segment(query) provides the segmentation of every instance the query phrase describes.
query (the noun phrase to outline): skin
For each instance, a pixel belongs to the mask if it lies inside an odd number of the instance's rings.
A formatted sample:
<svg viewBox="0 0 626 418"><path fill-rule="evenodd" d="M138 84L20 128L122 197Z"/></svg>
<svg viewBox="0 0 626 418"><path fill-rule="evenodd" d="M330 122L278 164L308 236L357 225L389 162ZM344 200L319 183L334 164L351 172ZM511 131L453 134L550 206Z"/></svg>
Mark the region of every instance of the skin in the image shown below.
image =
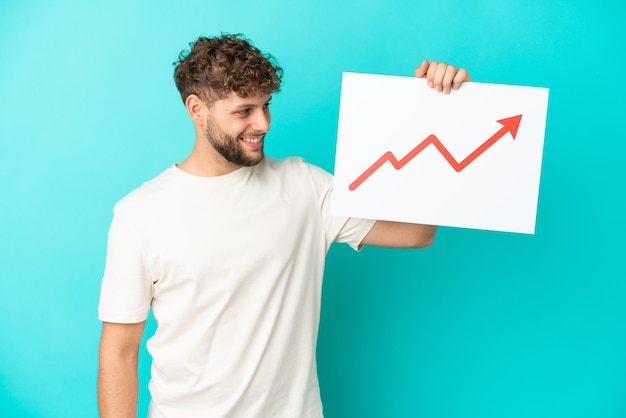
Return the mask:
<svg viewBox="0 0 626 418"><path fill-rule="evenodd" d="M185 102L186 109L195 126L196 137L193 149L189 155L178 167L196 176L218 176L230 173L245 165L254 165L263 159L263 140L270 127L271 117L269 109L270 95L254 96L243 98L231 93L224 98L208 105L196 95L190 95ZM98 401L101 418L136 418L138 388L137 363L139 348L145 322L134 324L120 324L103 322L99 352ZM377 221L361 244L395 248L418 248L433 244L437 226L384 221ZM415 70L415 77L426 79L429 87L446 94L459 89L462 83L471 80L466 70L444 63L424 60ZM235 151L239 159L234 162L217 151L222 145ZM244 138L251 139L257 143L245 142Z"/></svg>
<svg viewBox="0 0 626 418"><path fill-rule="evenodd" d="M221 154L211 143L217 140L215 136L229 136L221 140L229 141L238 148L243 157L251 161L260 162L263 157L263 139L270 127L271 117L269 109L270 95L254 96L243 98L232 92L224 98L216 101L209 106L196 95L191 95L186 99L185 104L189 115L195 125L196 135L194 146L190 154L178 167L185 171L198 176L218 176L230 173L240 168L242 164L230 161ZM261 139L258 144L245 143L244 138Z"/></svg>
<svg viewBox="0 0 626 418"><path fill-rule="evenodd" d="M137 367L139 347L144 328L145 321L137 324L122 324L103 322L102 332L99 349L98 390L98 403L101 418L135 418L137 413L138 381Z"/></svg>

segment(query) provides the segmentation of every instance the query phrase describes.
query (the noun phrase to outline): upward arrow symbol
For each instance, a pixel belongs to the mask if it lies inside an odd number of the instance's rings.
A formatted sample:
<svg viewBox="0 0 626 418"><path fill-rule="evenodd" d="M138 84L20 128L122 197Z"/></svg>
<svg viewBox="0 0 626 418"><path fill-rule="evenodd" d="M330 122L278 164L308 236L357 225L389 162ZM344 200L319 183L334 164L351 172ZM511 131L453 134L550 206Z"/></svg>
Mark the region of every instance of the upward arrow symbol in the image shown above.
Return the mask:
<svg viewBox="0 0 626 418"><path fill-rule="evenodd" d="M387 151L356 179L349 186L349 190L353 191L357 188L386 162L390 162L397 171L402 168L428 146L432 144L436 148L452 167L455 171L460 172L500 139L510 132L513 139L515 139L521 121L522 114L496 121L504 126L460 162L455 159L447 149L435 135L431 135L426 138L407 154L398 161L395 156L391 151Z"/></svg>

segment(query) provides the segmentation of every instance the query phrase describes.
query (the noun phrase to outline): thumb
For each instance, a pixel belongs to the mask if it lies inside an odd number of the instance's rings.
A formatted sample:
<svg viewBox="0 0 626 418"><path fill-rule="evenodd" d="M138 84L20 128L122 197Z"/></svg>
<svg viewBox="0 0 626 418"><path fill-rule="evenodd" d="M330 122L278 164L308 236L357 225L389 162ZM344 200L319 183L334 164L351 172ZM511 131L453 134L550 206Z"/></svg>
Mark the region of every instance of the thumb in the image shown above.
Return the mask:
<svg viewBox="0 0 626 418"><path fill-rule="evenodd" d="M415 69L415 76L418 78L425 78L426 76L429 65L428 60L424 59L420 66Z"/></svg>

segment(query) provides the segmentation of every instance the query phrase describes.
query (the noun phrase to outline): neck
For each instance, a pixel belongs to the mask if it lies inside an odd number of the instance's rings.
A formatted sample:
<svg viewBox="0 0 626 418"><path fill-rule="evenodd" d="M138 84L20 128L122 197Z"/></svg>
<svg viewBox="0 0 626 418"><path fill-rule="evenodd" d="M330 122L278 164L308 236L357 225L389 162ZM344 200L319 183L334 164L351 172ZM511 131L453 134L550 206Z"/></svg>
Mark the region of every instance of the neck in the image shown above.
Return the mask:
<svg viewBox="0 0 626 418"><path fill-rule="evenodd" d="M235 171L242 167L228 161L211 147L206 140L197 140L191 152L187 158L176 166L181 169L193 175L204 177L209 177L225 175Z"/></svg>

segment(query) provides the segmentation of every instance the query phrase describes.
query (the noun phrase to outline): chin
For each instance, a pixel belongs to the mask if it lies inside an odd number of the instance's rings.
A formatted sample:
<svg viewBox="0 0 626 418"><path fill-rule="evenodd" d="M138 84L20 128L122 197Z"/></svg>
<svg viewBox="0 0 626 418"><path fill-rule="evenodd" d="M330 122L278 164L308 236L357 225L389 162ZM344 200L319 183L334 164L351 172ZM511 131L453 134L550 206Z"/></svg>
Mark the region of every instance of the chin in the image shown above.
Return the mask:
<svg viewBox="0 0 626 418"><path fill-rule="evenodd" d="M256 156L256 158L252 159L253 158L248 158L240 165L249 167L257 165L263 161L265 157L264 153L260 153L262 154L260 156Z"/></svg>

